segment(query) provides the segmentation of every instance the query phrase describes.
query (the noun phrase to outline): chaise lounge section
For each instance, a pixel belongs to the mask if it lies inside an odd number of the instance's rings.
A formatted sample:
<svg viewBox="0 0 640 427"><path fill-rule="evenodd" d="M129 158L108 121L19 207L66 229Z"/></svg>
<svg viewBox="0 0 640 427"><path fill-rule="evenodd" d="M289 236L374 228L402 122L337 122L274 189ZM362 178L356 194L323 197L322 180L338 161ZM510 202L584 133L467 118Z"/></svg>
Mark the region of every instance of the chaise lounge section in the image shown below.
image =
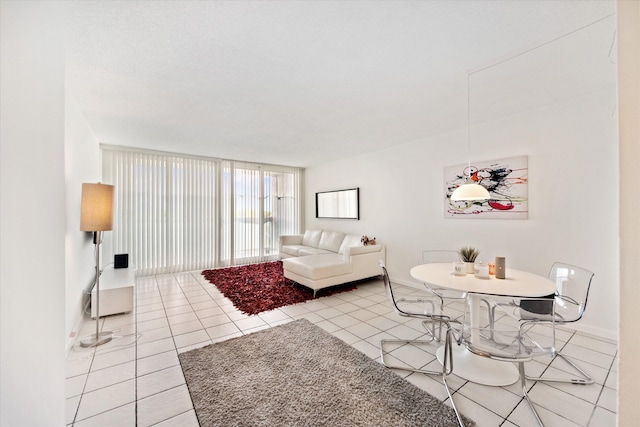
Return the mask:
<svg viewBox="0 0 640 427"><path fill-rule="evenodd" d="M324 230L307 230L304 235L286 235L280 236L280 258L282 259L285 277L295 281L313 290L315 295L318 290L325 288L380 275L379 260L385 260L386 253L384 245L363 246L359 236Z"/></svg>

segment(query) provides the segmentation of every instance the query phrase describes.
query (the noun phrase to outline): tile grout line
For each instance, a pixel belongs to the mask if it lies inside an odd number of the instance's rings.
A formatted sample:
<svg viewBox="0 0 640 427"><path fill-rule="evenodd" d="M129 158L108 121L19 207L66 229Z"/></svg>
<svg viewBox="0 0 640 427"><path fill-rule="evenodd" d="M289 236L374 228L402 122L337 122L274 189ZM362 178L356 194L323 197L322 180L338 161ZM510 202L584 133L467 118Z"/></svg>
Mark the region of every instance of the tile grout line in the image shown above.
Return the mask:
<svg viewBox="0 0 640 427"><path fill-rule="evenodd" d="M81 403L84 397L87 384L89 379L89 375L91 374L91 369L95 360L96 353L96 349L94 346L91 350L91 355L86 357L91 359L83 386L80 394L80 398L77 405L71 425L74 426L77 420L78 415ZM102 330L103 326L98 329ZM101 320L97 319L98 323ZM74 345L75 348L75 342Z"/></svg>
<svg viewBox="0 0 640 427"><path fill-rule="evenodd" d="M193 303L189 299L189 297L185 295L191 309L195 315L197 320L201 327L207 335L209 339L209 344L213 343L213 340L207 331L207 329L202 322L202 320L197 314L197 310L193 307ZM226 316L227 315L218 304L209 292L205 288L202 283L197 280L197 278L193 277L193 275L190 271L190 274L195 283L197 283L201 290L205 292L211 302L215 303L216 307L221 309ZM184 294L184 289L181 282L176 279L178 286L182 289ZM176 350L179 354L178 348L174 340L174 345L176 345ZM192 344L197 345L203 342ZM172 331L172 337L173 335L173 329ZM191 346L185 346L190 348ZM234 320L230 319L232 322ZM191 332L196 332L195 330Z"/></svg>
<svg viewBox="0 0 640 427"><path fill-rule="evenodd" d="M138 295L136 291L135 300L135 311L134 318L135 326L134 330L136 335L134 355L135 360L134 367L134 396L135 400L134 409L134 414L135 426L139 425L138 424L138 343L139 339L142 335L138 336ZM154 280L157 288L157 281L154 276Z"/></svg>
<svg viewBox="0 0 640 427"><path fill-rule="evenodd" d="M613 358L608 370L607 375L601 388L597 398L591 415L589 419L589 426L595 414L596 409L599 408L606 410L610 412L609 409L599 405L600 400L606 388L607 388L606 383L609 377L612 373L612 369L615 363L615 358L616 360L619 350L617 350Z"/></svg>
<svg viewBox="0 0 640 427"><path fill-rule="evenodd" d="M371 290L375 288L367 288L366 294L359 295L358 299L366 298L370 304L365 307L358 304L354 304L357 308L347 312L338 309L340 313L335 315L325 314L326 317L318 315L317 312L328 308L335 308L335 306L345 304L353 304L354 299L350 298L344 299L338 296L322 306L310 309L306 309L307 314L312 314L317 320L312 323L317 324L323 322L327 322L338 328L332 334L343 331L351 334L359 340L349 345L353 347L361 343L369 344L375 347L376 346L367 339L371 337L363 338L358 334L350 332L348 328L364 325L368 325L376 329L379 329L382 334L386 333L391 329L403 325L413 329L413 325L409 325L399 321L401 319L392 319L388 313L380 314L370 309L379 304L384 305L382 301L379 301L380 289ZM185 292L184 284L191 290L196 291L203 290L208 296L210 301L213 301L218 308L221 308L211 294L205 288L206 284L201 283L196 279L194 283L190 281L183 283L172 273L171 276L173 280L169 285L165 284L163 287L165 292L170 292L176 289L172 286L177 285L183 298L185 298L189 307L192 312L196 313L196 318L201 329L206 331L202 322L203 320L197 314L192 302ZM485 406L480 404L471 398L467 398L461 391L465 385L470 382L466 381L453 393L462 396L463 396L481 408L495 414L502 420L499 425L503 426L515 422L507 419L513 415L524 399L521 397L505 418L495 412L490 406ZM165 319L166 319L171 336L175 353L179 354L173 331L168 321L167 309L165 305L166 303L158 285L158 275L154 275L155 291L157 291L161 301ZM242 336L260 329L273 327L274 325L268 321L262 318L258 314L254 317L259 317L264 325L244 330L239 328L235 321L244 319L232 319L228 315L227 311L223 310L224 314L228 316L230 321L240 332ZM583 400L591 405L592 409L589 419L586 425L589 425L595 415L595 411L600 408L615 415L615 412L610 411L606 408L597 404L600 399L606 385L602 384L595 404L581 397L570 393L574 397ZM77 419L80 407L80 403L83 399L88 382L91 369L96 362L95 360L96 352L94 351L90 357L92 358L82 389L82 393L80 395L80 399L76 408L72 425L79 421ZM138 361L138 352L137 339L136 337L135 348L135 420L137 426L138 420L138 376L139 372ZM342 316L350 316L358 322L353 325L343 327L333 322L333 319ZM612 370L620 351L616 351L614 356L610 356L607 352L602 354L613 358L608 368L602 368L607 370L604 382L606 383L608 378L615 374ZM352 315L352 313L359 310L363 310L373 313L375 317L365 320L359 318ZM385 318L396 325L387 324L384 330L378 328L384 323L381 321L375 323L379 326L375 326L369 323L370 320L377 318ZM191 409L186 411L174 414L163 420L157 423L165 422L194 410L193 406L193 402L190 395L189 396L191 403ZM275 324L285 321L289 321L306 316L302 315L293 316L284 311L280 311L287 318L272 322ZM569 345L582 346L577 344L570 344L573 338L577 335L577 331L567 331L571 333L568 339L562 344L561 349ZM137 338L138 330L138 313L137 308L138 299L136 299L136 311L134 315L134 320L135 324L134 333ZM563 419L570 419L567 413L563 414L544 408L549 412ZM553 360L553 358L545 367L543 372L547 372ZM529 389L530 391L538 382L534 382ZM172 390L182 386L182 385L169 388L168 390ZM158 392L146 397L154 396L163 392ZM100 414L96 414L81 421L86 420ZM102 329L107 325L103 320ZM159 371L168 369L173 367L165 367ZM175 295L172 293L167 293L166 296ZM195 273L190 273L192 280ZM341 322L342 325L350 322ZM374 357L369 356L371 359L376 360ZM109 351L101 354L107 354L111 351ZM213 341L210 336L209 337L210 341ZM219 340L225 338L221 336ZM156 356L154 354L147 357ZM197 414L194 419L197 420ZM605 347L601 348L606 351ZM166 353L171 352L169 349ZM616 390L615 389L608 387L612 390ZM150 296L148 298L156 298ZM512 393L511 390L506 390ZM600 353L600 351L594 350ZM110 410L117 408L111 408ZM362 333L366 335L363 331ZM564 391L559 389L557 390Z"/></svg>
<svg viewBox="0 0 640 427"><path fill-rule="evenodd" d="M136 359L135 367L136 365L135 386L135 425L138 426L139 422L138 402L143 399L138 399L138 377L137 373L138 355L138 347L136 341L136 348L135 355ZM163 295L157 282L155 279L156 283L156 288L160 297L164 312L167 323L171 336L174 347L173 351L175 351L177 356L177 349L175 345L175 341L171 327L168 321L168 316L166 312L165 299L164 301ZM171 276L181 289L181 293L185 294L184 293L178 283L173 274ZM161 392L148 396L147 395L144 399L148 398L152 396L160 393ZM137 317L136 319L136 332L137 330ZM150 355L146 357L150 357L154 355ZM159 327L154 329L160 329ZM154 341L159 341L158 339ZM154 342L153 340L149 342Z"/></svg>

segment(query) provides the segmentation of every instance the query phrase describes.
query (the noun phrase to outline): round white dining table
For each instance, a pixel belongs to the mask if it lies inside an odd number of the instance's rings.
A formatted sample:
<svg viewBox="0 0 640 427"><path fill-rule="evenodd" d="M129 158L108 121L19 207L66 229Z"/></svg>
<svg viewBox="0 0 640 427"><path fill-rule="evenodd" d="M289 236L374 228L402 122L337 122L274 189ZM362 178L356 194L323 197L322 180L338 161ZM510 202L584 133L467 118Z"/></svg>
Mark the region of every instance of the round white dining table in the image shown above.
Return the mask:
<svg viewBox="0 0 640 427"><path fill-rule="evenodd" d="M488 278L478 278L471 274L460 276L452 275L452 263L431 263L415 266L409 272L413 278L424 283L468 293L467 299L470 309L470 323L472 327L478 327L481 299L490 295L521 297L539 297L553 294L556 289L555 283L546 277L514 269L506 269L506 279L497 279L492 274ZM470 353L463 345L454 345L453 354L453 360L454 374L473 382L493 386L505 386L515 383L519 378L518 370L515 364L498 361ZM440 347L437 352L438 359L442 364L444 353L444 347Z"/></svg>

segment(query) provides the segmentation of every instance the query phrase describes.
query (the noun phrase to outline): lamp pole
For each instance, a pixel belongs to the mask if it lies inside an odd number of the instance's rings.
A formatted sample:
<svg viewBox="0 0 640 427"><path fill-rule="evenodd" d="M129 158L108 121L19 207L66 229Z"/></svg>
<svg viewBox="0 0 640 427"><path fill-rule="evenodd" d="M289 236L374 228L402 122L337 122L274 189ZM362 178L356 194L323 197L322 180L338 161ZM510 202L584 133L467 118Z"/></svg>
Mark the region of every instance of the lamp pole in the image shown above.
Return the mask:
<svg viewBox="0 0 640 427"><path fill-rule="evenodd" d="M95 303L96 321L96 332L80 341L80 347L95 347L111 341L113 336L111 332L104 331L100 333L100 318L99 309L100 287L100 246L102 242L103 231L112 229L113 203L113 186L102 184L82 183L81 220L80 231L90 231L94 233L95 254L95 289L90 290L92 311L94 307L93 302L93 292L95 292L96 304Z"/></svg>

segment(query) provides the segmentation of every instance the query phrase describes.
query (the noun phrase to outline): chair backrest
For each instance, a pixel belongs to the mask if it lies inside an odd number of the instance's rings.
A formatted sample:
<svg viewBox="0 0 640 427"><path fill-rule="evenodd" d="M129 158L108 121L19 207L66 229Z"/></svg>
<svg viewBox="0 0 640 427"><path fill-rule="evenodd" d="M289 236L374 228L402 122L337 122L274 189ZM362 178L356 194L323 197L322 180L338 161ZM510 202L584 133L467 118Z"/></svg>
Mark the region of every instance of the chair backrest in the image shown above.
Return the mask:
<svg viewBox="0 0 640 427"><path fill-rule="evenodd" d="M384 263L381 259L379 263L382 269L383 282L388 296L392 303L395 312L402 316L409 317L413 317L425 319L431 318L448 319L448 317L439 315L434 315L435 308L435 304L431 295L426 295L418 289L411 288L410 294L406 294L401 290L397 296L394 290L386 268Z"/></svg>
<svg viewBox="0 0 640 427"><path fill-rule="evenodd" d="M385 288L387 295L393 305L394 309L397 313L402 315L402 311L399 308L396 303L387 269L382 261L379 261L380 266L382 269L383 273L382 275Z"/></svg>
<svg viewBox="0 0 640 427"><path fill-rule="evenodd" d="M461 261L459 254L456 250L424 250L422 253L422 259L423 263L450 263L457 262ZM434 288L438 288L438 286L428 282L425 282L425 286L430 289ZM450 292L444 291L450 298L453 294ZM444 302L441 298L440 304L443 306ZM455 294L461 294L456 291ZM456 298L459 296L454 296L452 297Z"/></svg>
<svg viewBox="0 0 640 427"><path fill-rule="evenodd" d="M461 341L469 351L482 356L505 361L526 361L538 356L555 354L555 331L554 300L542 298L521 298L493 296L485 298L490 306L490 310L480 310L475 317L471 315L472 304L466 304L462 327ZM519 308L526 303L533 305L544 303L550 303L549 314L544 316L536 315Z"/></svg>
<svg viewBox="0 0 640 427"><path fill-rule="evenodd" d="M565 323L574 322L582 318L587 304L589 290L594 273L583 268L573 265L559 262L555 262L552 266L548 278L556 284L556 306L555 308L557 321Z"/></svg>
<svg viewBox="0 0 640 427"><path fill-rule="evenodd" d="M435 263L456 262L460 261L459 255L456 250L426 250L422 252L422 261L425 263Z"/></svg>

